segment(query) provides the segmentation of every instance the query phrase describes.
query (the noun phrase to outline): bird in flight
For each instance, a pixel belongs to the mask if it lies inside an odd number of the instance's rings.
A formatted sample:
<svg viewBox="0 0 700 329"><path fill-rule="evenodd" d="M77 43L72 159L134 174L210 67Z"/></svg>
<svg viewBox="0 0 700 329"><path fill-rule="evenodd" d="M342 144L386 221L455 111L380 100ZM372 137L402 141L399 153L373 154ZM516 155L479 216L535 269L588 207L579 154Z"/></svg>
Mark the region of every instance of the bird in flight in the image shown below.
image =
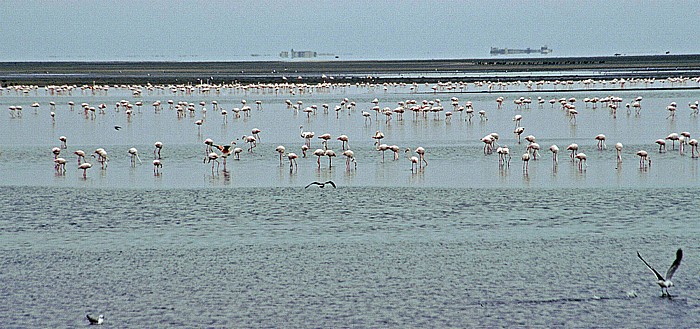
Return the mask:
<svg viewBox="0 0 700 329"><path fill-rule="evenodd" d="M312 185L318 185L320 189L321 188L324 188L326 184L329 184L333 186L333 188L336 188L336 186L334 182L329 180L330 181L322 182L315 181L311 183L304 187L306 188L310 187Z"/></svg>
<svg viewBox="0 0 700 329"><path fill-rule="evenodd" d="M86 316L88 320L91 325L101 325L104 321L104 315L99 315L98 319L88 314Z"/></svg>
<svg viewBox="0 0 700 329"><path fill-rule="evenodd" d="M637 255L644 263L655 275L657 279L657 283L661 288L662 296L671 296L668 292L668 288L674 286L673 282L671 280L674 274L678 268L681 262L683 254L682 250L679 248L676 253L676 258L672 264L667 271L665 277L663 276L646 262L637 251Z"/></svg>

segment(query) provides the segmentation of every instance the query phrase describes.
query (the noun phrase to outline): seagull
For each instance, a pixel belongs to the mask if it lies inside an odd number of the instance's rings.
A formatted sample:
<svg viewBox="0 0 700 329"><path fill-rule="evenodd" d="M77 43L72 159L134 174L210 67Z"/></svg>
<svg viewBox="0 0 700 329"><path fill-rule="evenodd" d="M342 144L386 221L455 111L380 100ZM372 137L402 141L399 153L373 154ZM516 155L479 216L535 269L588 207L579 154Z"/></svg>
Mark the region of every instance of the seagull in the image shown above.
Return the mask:
<svg viewBox="0 0 700 329"><path fill-rule="evenodd" d="M116 125L115 124L114 129L118 131L119 130L123 127L120 127L122 126Z"/></svg>
<svg viewBox="0 0 700 329"><path fill-rule="evenodd" d="M316 181L313 182L309 184L305 187L305 189L311 186L312 185L318 185L320 189L321 188L324 188L326 184L329 184L333 186L333 188L336 188L336 186L334 182L329 180L330 181L323 182L323 183Z"/></svg>
<svg viewBox="0 0 700 329"><path fill-rule="evenodd" d="M679 248L676 253L676 258L666 273L666 277L664 280L664 277L647 263L637 251L637 255L644 263L655 275L657 279L657 283L661 288L662 296L671 296L668 292L668 288L674 286L673 282L671 280L675 272L678 268L681 262L683 254L681 249Z"/></svg>
<svg viewBox="0 0 700 329"><path fill-rule="evenodd" d="M98 319L88 314L86 316L88 320L91 325L101 325L104 321L104 315L99 315Z"/></svg>

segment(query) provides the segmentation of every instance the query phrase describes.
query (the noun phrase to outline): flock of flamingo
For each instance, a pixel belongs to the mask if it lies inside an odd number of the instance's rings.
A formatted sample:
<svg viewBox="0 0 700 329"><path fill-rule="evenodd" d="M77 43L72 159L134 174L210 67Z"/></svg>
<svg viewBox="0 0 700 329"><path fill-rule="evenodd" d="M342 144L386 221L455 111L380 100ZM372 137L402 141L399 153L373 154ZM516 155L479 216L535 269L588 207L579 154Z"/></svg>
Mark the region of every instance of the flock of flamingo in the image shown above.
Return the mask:
<svg viewBox="0 0 700 329"><path fill-rule="evenodd" d="M313 93L332 93L354 87L376 92L388 92L390 88L405 88L416 94L423 85L415 83L354 84L325 82L316 84L290 83L279 84L183 85L62 86L45 86L47 96L72 96L77 89L83 95L107 96L109 89L126 89L137 99L149 95L211 96L233 91L247 95L256 93L298 97ZM334 112L336 119L345 111L349 116L356 112L363 117L366 125L376 121L389 126L393 120L403 121L405 112L410 111L412 120L442 120L449 123L456 116L470 123L478 114L478 120L486 123L489 119L485 110L476 111L472 101L461 102L457 97L452 97L447 105L437 98L418 101L411 99L398 102L396 107L379 106L380 101L376 98L368 104L359 104L366 109L357 110L357 102L344 97L335 104L305 105L303 101L283 100L286 108L309 119L319 113L329 115ZM483 81L471 83L461 82L426 84L423 94L442 92L462 92L470 89L505 90L513 85L528 91L542 90L548 85L550 89L577 90L614 85L622 88L643 85L647 87L655 83L673 86L700 82L697 78L670 78L666 79L630 79L563 81L512 82L508 83ZM260 141L261 129L253 128L251 133L229 143L220 144L209 138L205 139L203 163L211 164L212 175L218 173L222 162L224 172L228 172L227 159L231 155L238 161L245 148L237 146L238 140L247 145L247 152L252 152ZM164 102L157 100L150 103L156 113L165 111L164 104L180 118L200 116L194 122L199 136L211 112L221 116L222 125L228 124L229 111L220 106L216 100L209 101L209 113L204 100L197 104L170 99ZM428 165L426 148L420 146L409 148L383 143L384 133L379 129L371 137L375 150L381 153L381 162L385 162L385 151L392 151L394 160L399 160L402 149L414 172L424 170ZM316 164L320 170L322 157L328 157L328 168L333 167L332 160L338 154L328 146L334 137L327 133L316 136L313 131L304 131L302 124L300 134L304 142L299 149L302 158L306 158L308 152L317 157ZM569 124L576 125L579 101L575 97L550 99L518 97L512 100L515 109L529 109L534 102L538 108L558 108L568 117ZM616 96L583 98L585 108L606 108L614 119L617 115L618 109L624 107L629 115L641 116L643 97L637 97L627 102ZM511 161L511 148L498 143L500 137L499 133L491 133L481 138L484 155L497 154L499 168L508 169ZM666 152L666 141L671 141L673 151L677 140L680 155L689 144L692 159L698 157L698 140L691 138L690 132L680 132L655 140L660 152ZM530 161L539 159L541 147L533 134L522 138L528 143L521 157L523 173L527 174ZM345 169L349 171L358 169L355 152L350 149L348 135L341 134L334 138L341 143L341 155L346 158ZM145 103L140 100L134 101L122 100L114 104L113 111L124 113L129 121L135 113L140 113ZM52 149L56 174L65 175L67 161L60 153L67 148L67 137L60 136L60 145ZM575 142L565 147L571 161L577 165L579 171L586 170L587 156ZM275 148L281 166L285 157L288 161L291 174L297 170L299 154L290 151L288 146L280 145ZM112 110L105 102L95 106L83 102L80 106L85 119L94 120L100 115ZM41 89L36 86L14 86L0 89L0 94L29 96ZM161 155L164 143L155 141L152 164L154 175L160 175L164 164ZM76 150L72 153L77 157L77 168L81 170L83 178L87 178L87 171L94 165L86 160L88 153L82 150ZM109 160L108 153L101 147L89 153L102 170L106 170ZM230 111L235 119L251 116L251 108L243 98L240 107L233 107ZM514 124L513 134L519 144L525 128L521 124L523 113L512 117ZM640 169L645 170L652 164L647 150L639 149L637 153ZM142 163L138 149L131 147L127 151L132 167ZM552 169L557 171L559 146L551 145L548 149L551 153ZM22 105L8 107L10 118L22 118ZM607 149L605 134L599 134L591 137L597 141L597 149ZM674 120L678 106L674 101L667 106L668 120ZM622 161L622 142L614 145L618 166ZM691 116L698 116L698 101L688 104ZM51 120L55 122L57 103L49 102ZM496 97L496 109L503 109L506 98ZM314 136L320 140L322 146L310 152ZM255 109L263 110L262 100L255 100ZM67 104L70 111L75 111L76 104L71 100ZM30 105L36 113L41 106L37 101Z"/></svg>

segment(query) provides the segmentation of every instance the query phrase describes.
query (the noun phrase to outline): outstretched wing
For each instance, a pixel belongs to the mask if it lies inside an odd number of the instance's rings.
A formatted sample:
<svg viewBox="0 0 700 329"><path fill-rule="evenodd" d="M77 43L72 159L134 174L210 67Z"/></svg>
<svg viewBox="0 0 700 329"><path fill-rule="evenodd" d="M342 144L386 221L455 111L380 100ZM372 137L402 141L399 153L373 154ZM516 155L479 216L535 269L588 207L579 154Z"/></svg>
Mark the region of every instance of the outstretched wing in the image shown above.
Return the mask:
<svg viewBox="0 0 700 329"><path fill-rule="evenodd" d="M642 257L639 253L638 251L637 254L637 255L644 263L656 276L658 280L660 280L665 281L661 274L649 265Z"/></svg>
<svg viewBox="0 0 700 329"><path fill-rule="evenodd" d="M678 268L681 262L683 254L681 249L679 248L676 253L676 258L666 273L666 279L670 281L675 272Z"/></svg>
<svg viewBox="0 0 700 329"><path fill-rule="evenodd" d="M329 180L330 181L328 181L323 184L329 184L333 186L335 189L336 187L336 186L334 182Z"/></svg>
<svg viewBox="0 0 700 329"><path fill-rule="evenodd" d="M305 189L311 186L312 185L322 185L321 183L317 182L313 182L305 186Z"/></svg>
<svg viewBox="0 0 700 329"><path fill-rule="evenodd" d="M90 323L96 323L98 322L98 318L93 317L88 314L87 316L86 314L86 317Z"/></svg>

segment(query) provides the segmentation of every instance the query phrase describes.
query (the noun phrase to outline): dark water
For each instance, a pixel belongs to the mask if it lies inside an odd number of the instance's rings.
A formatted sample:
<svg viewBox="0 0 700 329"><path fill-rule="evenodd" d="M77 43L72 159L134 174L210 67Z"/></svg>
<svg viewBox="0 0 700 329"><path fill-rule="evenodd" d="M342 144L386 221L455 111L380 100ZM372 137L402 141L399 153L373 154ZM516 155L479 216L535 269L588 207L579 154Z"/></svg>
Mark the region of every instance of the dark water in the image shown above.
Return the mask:
<svg viewBox="0 0 700 329"><path fill-rule="evenodd" d="M85 314L105 314L107 327L509 327L696 327L700 319L700 285L698 281L698 255L697 188L591 189L493 189L341 187L337 189L267 188L145 189L34 187L1 187L0 200L0 321L3 327L73 327L87 325ZM663 273L679 247L686 253L682 265L674 277L673 298L662 298L652 275L634 253L639 251Z"/></svg>

